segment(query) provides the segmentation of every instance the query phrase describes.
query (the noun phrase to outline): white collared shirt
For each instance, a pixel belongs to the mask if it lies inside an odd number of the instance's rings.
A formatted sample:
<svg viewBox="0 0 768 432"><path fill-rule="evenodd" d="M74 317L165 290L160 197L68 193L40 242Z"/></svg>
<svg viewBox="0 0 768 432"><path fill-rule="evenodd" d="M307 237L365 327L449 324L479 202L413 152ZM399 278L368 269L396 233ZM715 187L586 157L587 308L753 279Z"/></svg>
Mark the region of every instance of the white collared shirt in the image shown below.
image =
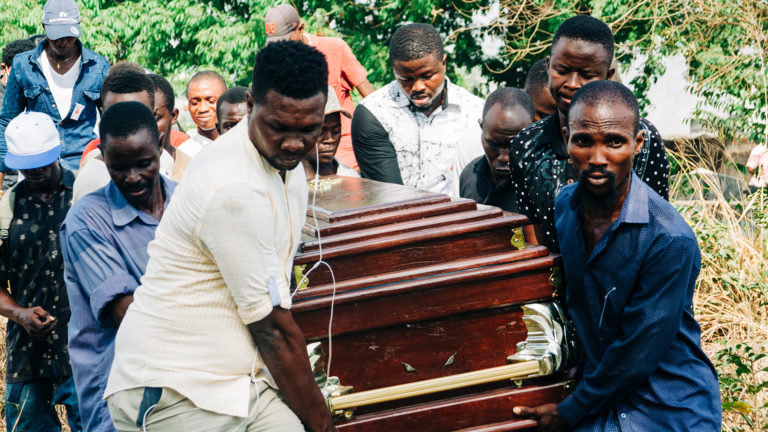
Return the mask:
<svg viewBox="0 0 768 432"><path fill-rule="evenodd" d="M122 390L146 386L171 388L188 398L200 409L242 418L248 414L250 378L253 369L257 378L269 380L264 365L247 325L265 318L277 306L291 308L290 285L293 258L298 246L307 208L307 186L302 165L287 172L284 183L279 174L258 152L248 137L248 121L243 121L202 151L203 157L193 159L149 246L150 263L117 334L114 363L104 397Z"/></svg>

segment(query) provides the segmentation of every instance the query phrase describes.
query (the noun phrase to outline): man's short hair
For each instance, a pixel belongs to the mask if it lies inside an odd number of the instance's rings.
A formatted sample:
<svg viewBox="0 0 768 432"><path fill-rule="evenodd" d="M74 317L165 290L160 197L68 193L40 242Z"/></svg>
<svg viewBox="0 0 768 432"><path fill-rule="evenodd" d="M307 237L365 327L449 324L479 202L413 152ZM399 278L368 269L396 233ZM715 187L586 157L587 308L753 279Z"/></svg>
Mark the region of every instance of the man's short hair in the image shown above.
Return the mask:
<svg viewBox="0 0 768 432"><path fill-rule="evenodd" d="M7 44L4 48L2 54L2 63L9 67L12 66L13 58L18 54L34 49L35 45L31 41L27 39L22 39L18 40L15 40Z"/></svg>
<svg viewBox="0 0 768 432"><path fill-rule="evenodd" d="M186 92L187 98L190 85L194 82L203 79L207 79L219 81L226 90L227 86L226 82L222 76L218 73L212 70L206 70L195 73L187 84Z"/></svg>
<svg viewBox="0 0 768 432"><path fill-rule="evenodd" d="M435 55L441 62L444 54L443 42L439 34L435 28L429 24L415 23L404 25L396 30L391 39L389 49L389 54L390 62L399 61L407 61L419 59L429 55Z"/></svg>
<svg viewBox="0 0 768 432"><path fill-rule="evenodd" d="M102 96L109 92L120 94L137 93L144 91L148 92L152 104L154 107L154 96L155 86L150 78L139 65L129 62L121 62L111 67L102 84L101 92Z"/></svg>
<svg viewBox="0 0 768 432"><path fill-rule="evenodd" d="M321 93L327 97L328 91L328 70L325 56L315 48L296 41L276 41L268 44L257 53L253 74L252 89L253 97L256 104L262 103L268 91L272 90L282 95L296 99L306 99Z"/></svg>
<svg viewBox="0 0 768 432"><path fill-rule="evenodd" d="M610 29L605 23L598 19L587 15L577 15L566 20L559 26L555 33L552 44L553 49L561 37L600 44L605 49L607 61L609 65L613 58L614 52L614 40L613 35Z"/></svg>
<svg viewBox="0 0 768 432"><path fill-rule="evenodd" d="M534 63L529 70L525 81L524 88L527 93L532 97L539 94L542 91L549 91L547 68L547 63L546 58L543 58Z"/></svg>
<svg viewBox="0 0 768 432"><path fill-rule="evenodd" d="M229 89L222 94L219 98L216 105L217 113L220 111L221 104L225 102L231 104L243 103L247 102L247 94L248 90L247 87L240 86L236 86Z"/></svg>
<svg viewBox="0 0 768 432"><path fill-rule="evenodd" d="M175 97L173 89L171 85L163 76L156 74L149 74L148 76L152 82L155 88L155 92L159 91L163 94L165 102L166 107L169 112L173 111L175 104Z"/></svg>
<svg viewBox="0 0 768 432"><path fill-rule="evenodd" d="M146 129L150 134L155 144L159 145L159 134L155 117L152 111L142 103L132 101L117 103L109 107L102 115L99 127L101 142L100 148L103 154L112 140L106 138L122 138L131 136L140 131Z"/></svg>
<svg viewBox="0 0 768 432"><path fill-rule="evenodd" d="M531 96L522 89L509 87L503 87L497 89L489 95L484 104L482 115L483 121L487 113L494 105L499 104L506 111L511 111L514 107L519 106L523 108L530 117L530 121L533 122L535 114L535 111Z"/></svg>
<svg viewBox="0 0 768 432"><path fill-rule="evenodd" d="M568 117L570 123L571 115L574 111L574 107L580 104L591 106L597 106L603 104L608 104L612 105L621 104L630 109L634 117L634 131L636 134L639 130L639 122L640 116L638 102L631 90L622 84L617 82L605 80L599 80L588 83L579 89L574 95L569 108Z"/></svg>

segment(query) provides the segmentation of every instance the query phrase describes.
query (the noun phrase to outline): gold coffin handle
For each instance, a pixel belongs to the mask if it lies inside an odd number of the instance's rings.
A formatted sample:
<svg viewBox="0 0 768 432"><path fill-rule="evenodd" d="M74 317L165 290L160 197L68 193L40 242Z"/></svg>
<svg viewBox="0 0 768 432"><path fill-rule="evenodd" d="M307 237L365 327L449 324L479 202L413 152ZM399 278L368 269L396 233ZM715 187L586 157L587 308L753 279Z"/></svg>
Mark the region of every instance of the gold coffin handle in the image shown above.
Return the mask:
<svg viewBox="0 0 768 432"><path fill-rule="evenodd" d="M524 379L539 374L541 369L538 360L529 360L522 362L486 369L459 374L392 386L331 397L329 403L332 412L368 405L424 395L467 387L496 381Z"/></svg>

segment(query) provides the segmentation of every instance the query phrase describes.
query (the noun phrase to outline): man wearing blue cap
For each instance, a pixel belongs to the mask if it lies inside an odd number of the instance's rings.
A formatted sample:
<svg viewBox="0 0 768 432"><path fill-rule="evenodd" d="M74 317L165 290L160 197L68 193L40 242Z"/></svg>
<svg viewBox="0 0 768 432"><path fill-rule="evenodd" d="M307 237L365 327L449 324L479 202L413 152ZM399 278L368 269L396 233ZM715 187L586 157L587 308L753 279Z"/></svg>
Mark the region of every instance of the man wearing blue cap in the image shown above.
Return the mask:
<svg viewBox="0 0 768 432"><path fill-rule="evenodd" d="M8 150L5 160L7 167L20 170L25 178L5 194L0 202L0 314L8 318L6 341L7 351L5 400L6 430L37 431L60 431L61 427L55 408L56 403L65 406L70 427L74 431L82 431L78 404L67 346L67 328L70 317L70 309L64 279L64 266L59 239L59 228L71 206L74 177L72 172L61 167L58 159L61 152L60 138L53 120L45 113L25 112L13 119L4 131Z"/></svg>
<svg viewBox="0 0 768 432"><path fill-rule="evenodd" d="M25 110L47 113L56 122L62 145L62 166L74 170L78 169L80 156L86 144L96 137L95 130L101 84L109 70L109 64L105 58L84 47L79 40L81 33L79 8L73 0L48 0L44 6L42 23L47 37L34 49L18 55L14 58L0 115L0 171L4 172L8 169L2 162L8 149L3 135L9 121Z"/></svg>

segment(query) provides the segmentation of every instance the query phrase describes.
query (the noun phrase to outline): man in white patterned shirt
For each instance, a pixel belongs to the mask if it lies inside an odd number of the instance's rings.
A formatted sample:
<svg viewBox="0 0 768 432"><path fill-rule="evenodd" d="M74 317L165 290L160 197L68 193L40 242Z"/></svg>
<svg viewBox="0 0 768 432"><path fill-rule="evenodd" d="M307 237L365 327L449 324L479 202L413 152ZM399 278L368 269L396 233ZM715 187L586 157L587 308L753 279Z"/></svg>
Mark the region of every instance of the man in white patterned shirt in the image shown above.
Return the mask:
<svg viewBox="0 0 768 432"><path fill-rule="evenodd" d="M151 430L184 431L230 431L239 429L251 431L333 431L331 416L311 373L303 334L292 318L290 288L293 257L299 243L307 207L307 186L300 160L313 149L321 131L327 92L327 66L323 55L315 49L297 42L274 42L258 52L253 75L252 95L248 95L249 117L200 152L204 156L193 159L149 247L149 264L116 338L115 358L105 394L116 429L130 432L145 426Z"/></svg>
<svg viewBox="0 0 768 432"><path fill-rule="evenodd" d="M363 177L393 183L459 196L459 175L468 163L484 153L480 140L481 132L478 122L482 115L483 101L466 90L451 83L446 76L446 59L440 34L429 24L407 24L397 30L391 39L389 53L396 80L366 97L356 108L352 124L353 147Z"/></svg>

